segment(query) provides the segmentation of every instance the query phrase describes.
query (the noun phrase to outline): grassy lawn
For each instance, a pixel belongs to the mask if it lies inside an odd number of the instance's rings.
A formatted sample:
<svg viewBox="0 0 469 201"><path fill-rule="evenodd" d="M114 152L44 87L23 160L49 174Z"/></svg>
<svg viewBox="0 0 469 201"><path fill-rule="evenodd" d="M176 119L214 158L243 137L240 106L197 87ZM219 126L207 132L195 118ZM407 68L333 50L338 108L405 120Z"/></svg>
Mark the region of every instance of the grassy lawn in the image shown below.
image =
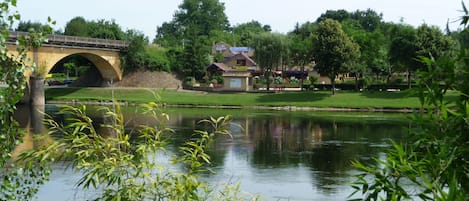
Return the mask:
<svg viewBox="0 0 469 201"><path fill-rule="evenodd" d="M410 95L407 91L397 92L351 92L339 91L334 97L329 91L313 92L290 92L268 93L215 93L193 92L181 92L173 90L167 90L161 93L163 102L173 105L197 105L220 106L286 106L309 107L359 108L419 108L418 98ZM112 99L113 95L119 101L134 103L144 103L156 100L155 95L158 91L143 89L116 88L113 90L110 88L48 88L46 91L46 101L108 101Z"/></svg>

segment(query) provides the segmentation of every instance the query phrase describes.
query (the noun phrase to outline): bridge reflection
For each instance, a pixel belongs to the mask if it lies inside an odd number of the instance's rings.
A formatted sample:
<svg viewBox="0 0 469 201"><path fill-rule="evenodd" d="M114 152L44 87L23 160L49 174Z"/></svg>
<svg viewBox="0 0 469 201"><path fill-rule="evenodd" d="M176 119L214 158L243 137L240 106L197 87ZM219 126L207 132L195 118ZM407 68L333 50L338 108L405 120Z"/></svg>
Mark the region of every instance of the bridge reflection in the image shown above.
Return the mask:
<svg viewBox="0 0 469 201"><path fill-rule="evenodd" d="M11 154L13 161L20 154L25 151L34 149L41 146L51 143L54 139L49 136L45 136L40 138L36 138L41 134L44 134L47 130L43 123L45 114L45 105L20 105L13 117L20 123L20 127L24 129L24 135L21 143L13 150Z"/></svg>

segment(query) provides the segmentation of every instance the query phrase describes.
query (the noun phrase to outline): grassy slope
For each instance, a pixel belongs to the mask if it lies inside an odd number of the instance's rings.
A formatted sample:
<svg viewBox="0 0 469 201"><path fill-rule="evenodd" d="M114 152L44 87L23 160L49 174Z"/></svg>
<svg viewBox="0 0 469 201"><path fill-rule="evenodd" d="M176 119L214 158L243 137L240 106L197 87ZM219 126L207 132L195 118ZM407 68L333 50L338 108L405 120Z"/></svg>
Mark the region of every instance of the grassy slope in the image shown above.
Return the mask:
<svg viewBox="0 0 469 201"><path fill-rule="evenodd" d="M333 97L330 92L292 92L270 93L213 93L191 92L179 92L172 90L167 90L162 93L162 101L168 104L224 106L287 106L310 107L325 107L348 108L419 108L419 103L417 97L408 95L408 92L366 92L362 93L352 92L339 92ZM47 101L59 100L69 101L73 100L80 101L107 101L112 99L112 90L109 88L50 88L46 90L46 97ZM154 93L155 91L144 89L130 89L118 88L114 90L114 96L117 100L132 103L143 103L156 100Z"/></svg>

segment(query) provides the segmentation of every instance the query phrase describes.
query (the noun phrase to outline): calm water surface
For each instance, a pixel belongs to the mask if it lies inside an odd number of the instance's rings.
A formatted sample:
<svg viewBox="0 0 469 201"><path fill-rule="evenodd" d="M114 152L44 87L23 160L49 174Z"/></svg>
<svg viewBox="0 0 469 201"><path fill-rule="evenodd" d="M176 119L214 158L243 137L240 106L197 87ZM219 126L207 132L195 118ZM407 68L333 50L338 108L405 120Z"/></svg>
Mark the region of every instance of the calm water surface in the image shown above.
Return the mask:
<svg viewBox="0 0 469 201"><path fill-rule="evenodd" d="M373 157L382 157L384 148L389 147L390 140L400 141L404 138L405 132L403 128L409 126L405 116L373 113L346 113L263 111L222 110L200 109L168 109L171 119L168 125L178 131L173 140L176 144L186 138L196 126L196 122L209 116L221 116L227 114L233 115L234 119L230 127L234 138L218 137L215 145L210 151L213 162L212 168L217 173L203 176L212 183L236 183L241 182L241 189L254 194L260 194L266 200L346 200L352 189L348 186L353 179L354 170L351 166L351 161L356 160L371 162ZM39 191L37 201L88 200L93 193L77 190L74 185L80 176L58 164L54 168L51 180ZM135 108L126 108L126 118L130 126L139 124L148 120L143 116L134 114ZM39 117L20 115L24 126L33 126ZM54 106L47 106L45 111L54 111ZM26 107L21 114L31 114Z"/></svg>

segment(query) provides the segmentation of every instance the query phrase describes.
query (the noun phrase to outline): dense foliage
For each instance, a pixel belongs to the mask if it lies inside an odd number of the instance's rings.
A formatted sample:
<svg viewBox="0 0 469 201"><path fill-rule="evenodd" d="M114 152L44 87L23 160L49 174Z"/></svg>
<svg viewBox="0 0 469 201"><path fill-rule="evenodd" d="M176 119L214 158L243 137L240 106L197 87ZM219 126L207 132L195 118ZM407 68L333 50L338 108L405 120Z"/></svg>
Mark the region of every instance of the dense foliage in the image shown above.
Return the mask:
<svg viewBox="0 0 469 201"><path fill-rule="evenodd" d="M421 113L416 114L409 129L409 135L405 142L394 142L393 147L386 152L386 158L375 159L376 163L366 165L356 161L354 165L364 173L358 175L354 185L357 193L362 193L363 200L400 200L407 199L434 200L467 200L469 196L469 139L467 134L469 130L469 85L467 79L469 68L468 46L460 46L459 51L456 56L450 51L435 53L436 57L431 54L426 57L421 56L418 62L424 65L417 72L417 82L418 88L414 91L420 100L422 106ZM448 90L458 94L458 99L446 99ZM428 27L422 27L421 31L427 30L424 38L435 38L429 36L431 32ZM468 22L463 20L464 25Z"/></svg>

